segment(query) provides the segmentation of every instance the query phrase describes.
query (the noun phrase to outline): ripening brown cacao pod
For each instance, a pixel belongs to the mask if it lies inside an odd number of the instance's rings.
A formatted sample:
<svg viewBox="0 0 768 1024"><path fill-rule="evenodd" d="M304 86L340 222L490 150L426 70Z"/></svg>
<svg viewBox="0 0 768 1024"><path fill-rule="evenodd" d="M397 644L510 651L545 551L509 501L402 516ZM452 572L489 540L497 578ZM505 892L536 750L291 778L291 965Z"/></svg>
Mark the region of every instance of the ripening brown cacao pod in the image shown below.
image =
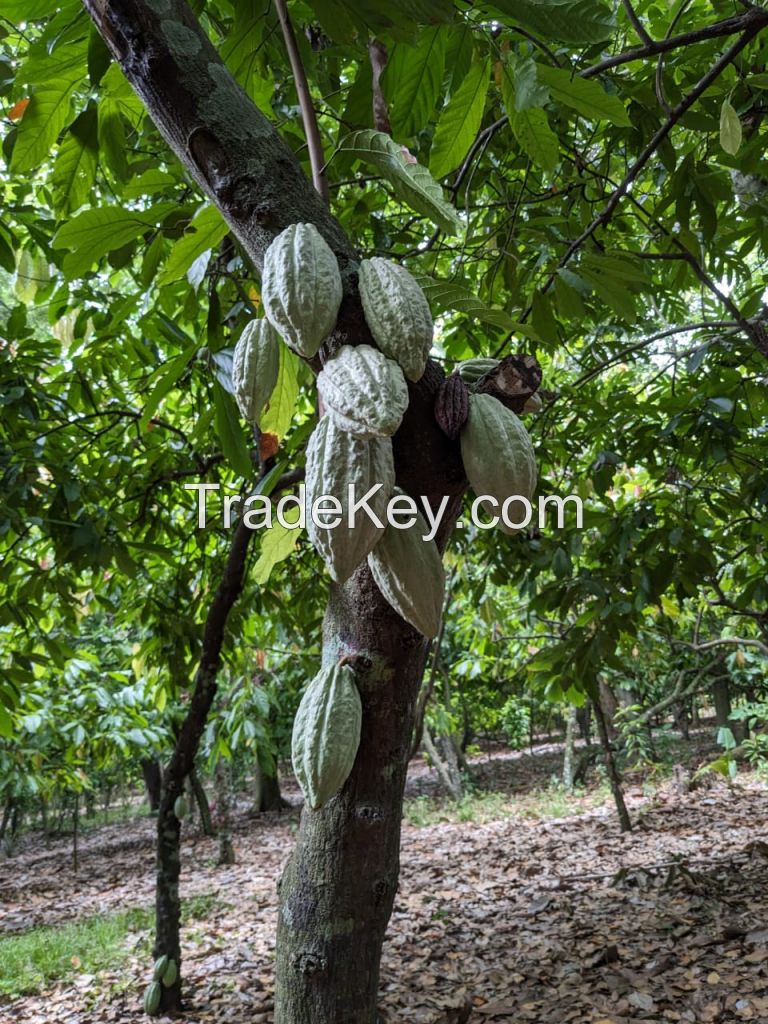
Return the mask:
<svg viewBox="0 0 768 1024"><path fill-rule="evenodd" d="M469 391L463 379L457 372L443 380L435 395L434 414L436 422L445 435L452 440L456 440L467 419L469 410Z"/></svg>

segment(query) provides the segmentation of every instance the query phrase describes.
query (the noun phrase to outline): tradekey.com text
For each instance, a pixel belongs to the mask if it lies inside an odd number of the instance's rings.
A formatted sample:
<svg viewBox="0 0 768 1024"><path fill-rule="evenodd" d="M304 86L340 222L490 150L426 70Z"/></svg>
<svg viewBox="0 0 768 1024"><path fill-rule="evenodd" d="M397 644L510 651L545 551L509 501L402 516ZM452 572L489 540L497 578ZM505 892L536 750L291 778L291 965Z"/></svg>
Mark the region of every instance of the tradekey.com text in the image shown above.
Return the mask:
<svg viewBox="0 0 768 1024"><path fill-rule="evenodd" d="M350 484L346 503L331 494L314 498L309 509L304 484L300 484L296 494L286 494L276 502L266 495L254 494L244 499L239 495L225 495L220 513L216 518L216 526L232 527L242 514L244 525L249 529L270 529L276 522L286 529L305 529L308 514L314 525L322 529L335 529L343 523L347 528L354 528L358 516L368 516L377 528L382 529L389 525L396 529L408 529L416 523L420 512L428 528L421 538L426 542L435 538L450 500L446 495L435 509L424 495L418 500L401 493L392 495L382 516L369 504L384 485L375 484L363 494L357 496L354 486ZM577 528L582 528L583 510L581 498L572 494L564 497L550 495L538 497L534 505L526 496L510 495L501 503L491 495L479 495L472 503L470 513L472 523L479 529L493 529L503 522L508 529L526 529L535 519L540 529L546 527L550 513L556 514L556 526L561 529L564 525L566 504L573 503ZM209 524L208 494L220 490L221 485L212 483L184 484L185 489L197 491L196 524L201 530ZM458 528L466 525L463 520L458 520Z"/></svg>

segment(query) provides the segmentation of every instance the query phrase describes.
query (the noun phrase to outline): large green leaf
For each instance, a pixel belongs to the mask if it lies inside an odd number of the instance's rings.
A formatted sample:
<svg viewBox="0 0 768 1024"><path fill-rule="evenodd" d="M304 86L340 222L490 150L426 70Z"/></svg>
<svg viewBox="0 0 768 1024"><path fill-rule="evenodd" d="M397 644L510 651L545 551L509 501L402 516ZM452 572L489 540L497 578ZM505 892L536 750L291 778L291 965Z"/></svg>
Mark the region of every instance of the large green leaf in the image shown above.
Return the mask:
<svg viewBox="0 0 768 1024"><path fill-rule="evenodd" d="M392 186L396 196L417 212L430 218L448 234L458 234L463 228L462 222L453 206L445 200L441 186L434 180L427 169L417 163L408 163L400 147L385 133L365 129L350 134L341 141L338 150L352 153L376 168Z"/></svg>
<svg viewBox="0 0 768 1024"><path fill-rule="evenodd" d="M98 152L96 107L90 106L78 116L60 147L53 171L54 200L56 212L68 214L76 210L85 203L95 180Z"/></svg>
<svg viewBox="0 0 768 1024"><path fill-rule="evenodd" d="M224 456L234 471L244 479L249 479L253 474L253 467L235 402L216 380L214 381L215 425Z"/></svg>
<svg viewBox="0 0 768 1024"><path fill-rule="evenodd" d="M628 113L618 96L608 94L596 80L579 78L564 69L538 64L537 75L539 81L547 86L553 100L576 110L585 117L592 120L608 120L619 126L627 126L631 124Z"/></svg>
<svg viewBox="0 0 768 1024"><path fill-rule="evenodd" d="M10 166L11 173L18 173L36 170L49 155L61 131L66 124L70 114L70 105L71 95L74 87L71 81L54 79L36 89L24 113L14 145Z"/></svg>
<svg viewBox="0 0 768 1024"><path fill-rule="evenodd" d="M291 529L283 525L279 521L275 521L271 527L262 531L263 538L259 557L253 567L253 575L255 582L261 585L266 584L276 564L286 559L294 550L298 541L301 531L298 527ZM291 507L285 510L282 517L289 522L298 522L299 509Z"/></svg>
<svg viewBox="0 0 768 1024"><path fill-rule="evenodd" d="M216 207L206 205L196 215L190 225L190 230L174 243L167 260L157 280L160 286L182 277L198 257L218 244L228 232L229 228Z"/></svg>
<svg viewBox="0 0 768 1024"><path fill-rule="evenodd" d="M282 439L287 433L293 418L299 392L298 373L300 364L297 356L285 345L281 345L278 379L269 401L267 409L261 418L260 425L262 432L275 434Z"/></svg>
<svg viewBox="0 0 768 1024"><path fill-rule="evenodd" d="M547 115L542 109L532 108L521 111L508 111L512 131L521 147L536 165L549 172L553 171L557 165L559 153L559 146L557 137L549 126Z"/></svg>
<svg viewBox="0 0 768 1024"><path fill-rule="evenodd" d="M502 13L504 22L519 25L546 40L555 40L575 44L597 43L610 38L615 30L615 19L609 7L598 0L586 0L540 3L535 0L493 0L492 6Z"/></svg>
<svg viewBox="0 0 768 1024"><path fill-rule="evenodd" d="M514 329L515 323L513 319L505 310L490 306L465 286L444 280L439 280L427 275L417 273L415 277L424 292L433 311L454 310L508 332Z"/></svg>
<svg viewBox="0 0 768 1024"><path fill-rule="evenodd" d="M54 248L74 250L65 260L65 270L69 277L77 277L88 271L100 257L121 247L160 222L167 214L177 208L173 203L157 204L149 211L132 211L117 207L101 207L84 211L63 225L55 235L52 243Z"/></svg>
<svg viewBox="0 0 768 1024"><path fill-rule="evenodd" d="M430 172L439 179L457 168L466 155L476 136L481 125L489 83L490 61L486 59L473 64L463 81L442 112L438 121L430 153Z"/></svg>
<svg viewBox="0 0 768 1024"><path fill-rule="evenodd" d="M441 90L450 29L442 26L436 26L423 31L414 44L398 43L392 49L381 80L382 89L389 104L389 110L394 136L407 139L426 125L433 111Z"/></svg>

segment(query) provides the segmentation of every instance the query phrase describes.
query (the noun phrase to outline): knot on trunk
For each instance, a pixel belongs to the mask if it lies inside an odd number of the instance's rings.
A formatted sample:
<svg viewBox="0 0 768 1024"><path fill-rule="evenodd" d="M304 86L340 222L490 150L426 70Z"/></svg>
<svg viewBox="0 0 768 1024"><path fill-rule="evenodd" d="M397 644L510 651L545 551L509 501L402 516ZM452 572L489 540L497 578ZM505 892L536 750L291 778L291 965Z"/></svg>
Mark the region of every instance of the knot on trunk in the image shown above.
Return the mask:
<svg viewBox="0 0 768 1024"><path fill-rule="evenodd" d="M327 960L323 955L309 952L303 952L296 955L293 960L293 967L297 972L306 976L312 976L327 970Z"/></svg>

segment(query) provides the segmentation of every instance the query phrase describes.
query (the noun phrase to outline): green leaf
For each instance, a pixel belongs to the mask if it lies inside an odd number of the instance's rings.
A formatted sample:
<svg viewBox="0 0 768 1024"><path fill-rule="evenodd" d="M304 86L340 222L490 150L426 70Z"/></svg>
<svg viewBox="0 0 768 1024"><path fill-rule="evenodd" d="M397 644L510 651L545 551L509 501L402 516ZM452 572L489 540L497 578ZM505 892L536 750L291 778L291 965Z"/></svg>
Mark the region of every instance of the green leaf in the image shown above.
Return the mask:
<svg viewBox="0 0 768 1024"><path fill-rule="evenodd" d="M71 249L73 254L65 260L65 271L69 277L77 277L88 271L100 257L123 246L156 225L170 212L178 208L172 203L158 204L148 211L134 211L116 207L101 207L85 210L61 227L53 238L53 247L57 249Z"/></svg>
<svg viewBox="0 0 768 1024"><path fill-rule="evenodd" d="M71 95L74 88L72 81L54 79L44 85L39 86L34 93L21 121L11 157L10 172L15 173L37 170L50 153L69 117Z"/></svg>
<svg viewBox="0 0 768 1024"><path fill-rule="evenodd" d="M222 448L222 452L232 468L241 478L248 479L254 474L248 447L245 440L236 405L234 401L218 382L214 381L215 426Z"/></svg>
<svg viewBox="0 0 768 1024"><path fill-rule="evenodd" d="M171 390L186 369L197 348L196 342L189 346L180 354L161 368L160 376L149 395L142 411L139 421L140 430L144 432L163 399Z"/></svg>
<svg viewBox="0 0 768 1024"><path fill-rule="evenodd" d="M484 302L466 287L444 280L440 280L421 274L415 274L416 279L424 292L431 307L437 311L454 310L508 332L512 331L515 326L514 320L505 310L492 307Z"/></svg>
<svg viewBox="0 0 768 1024"><path fill-rule="evenodd" d="M167 260L157 279L157 283L161 286L182 278L198 257L207 250L213 249L228 233L229 228L216 207L205 205L194 217L187 232L174 243Z"/></svg>
<svg viewBox="0 0 768 1024"><path fill-rule="evenodd" d="M553 172L557 165L559 156L559 145L557 137L551 129L545 112L537 107L521 111L507 111L513 133L521 148L532 161L547 172Z"/></svg>
<svg viewBox="0 0 768 1024"><path fill-rule="evenodd" d="M126 156L127 145L125 131L120 108L120 103L116 100L105 96L98 105L98 136L99 146L104 156L107 165L119 181L124 181L130 176Z"/></svg>
<svg viewBox="0 0 768 1024"><path fill-rule="evenodd" d="M576 77L567 70L540 64L537 66L538 80L548 87L552 100L563 105L571 107L590 120L607 120L619 126L629 126L631 122L625 107L617 96L609 95L596 80Z"/></svg>
<svg viewBox="0 0 768 1024"><path fill-rule="evenodd" d="M253 576L257 584L262 585L266 584L276 564L288 558L295 548L301 532L300 528L289 529L276 520L272 527L265 530L260 553L253 569ZM283 518L289 522L297 522L299 515L299 509L294 507L288 507L283 514Z"/></svg>
<svg viewBox="0 0 768 1024"><path fill-rule="evenodd" d="M365 129L350 134L340 143L339 150L352 153L377 169L392 186L396 196L417 212L429 218L449 235L459 234L463 227L462 222L453 206L445 200L441 187L421 164L408 164L400 147L385 133Z"/></svg>
<svg viewBox="0 0 768 1024"><path fill-rule="evenodd" d="M531 317L534 328L545 343L556 344L559 339L558 326L548 296L537 290L533 295Z"/></svg>
<svg viewBox="0 0 768 1024"><path fill-rule="evenodd" d="M442 87L449 31L446 27L436 26L422 31L414 45L398 42L391 50L381 81L382 90L389 104L390 119L395 137L409 138L426 125L434 109Z"/></svg>
<svg viewBox="0 0 768 1024"><path fill-rule="evenodd" d="M88 198L95 179L98 155L97 122L96 108L90 105L78 117L72 125L60 148L54 167L52 178L54 193L54 207L57 213L69 214L84 204Z"/></svg>
<svg viewBox="0 0 768 1024"><path fill-rule="evenodd" d="M541 81L538 72L538 66L531 56L520 58L508 54L508 60L502 67L502 91L507 109L512 109L508 101L504 85L513 86L514 110L521 111L537 107L543 107L549 100L549 90ZM513 77L510 83L510 71Z"/></svg>
<svg viewBox="0 0 768 1024"><path fill-rule="evenodd" d="M601 42L610 38L615 30L615 19L609 7L594 0L582 0L578 2L550 3L540 3L535 0L493 0L493 7L504 14L505 23L518 25L544 39L576 44Z"/></svg>
<svg viewBox="0 0 768 1024"><path fill-rule="evenodd" d="M435 178L440 178L451 172L461 163L475 139L481 124L489 85L490 60L486 59L474 64L455 93L441 112L435 132L430 153L430 170Z"/></svg>
<svg viewBox="0 0 768 1024"><path fill-rule="evenodd" d="M281 439L286 435L292 421L299 392L298 371L300 363L298 358L284 343L280 348L280 363L277 382L269 401L267 408L260 421L260 427L263 433L275 434Z"/></svg>
<svg viewBox="0 0 768 1024"><path fill-rule="evenodd" d="M726 153L732 156L736 155L741 145L742 139L742 125L738 114L728 99L722 102L720 117L720 145Z"/></svg>

